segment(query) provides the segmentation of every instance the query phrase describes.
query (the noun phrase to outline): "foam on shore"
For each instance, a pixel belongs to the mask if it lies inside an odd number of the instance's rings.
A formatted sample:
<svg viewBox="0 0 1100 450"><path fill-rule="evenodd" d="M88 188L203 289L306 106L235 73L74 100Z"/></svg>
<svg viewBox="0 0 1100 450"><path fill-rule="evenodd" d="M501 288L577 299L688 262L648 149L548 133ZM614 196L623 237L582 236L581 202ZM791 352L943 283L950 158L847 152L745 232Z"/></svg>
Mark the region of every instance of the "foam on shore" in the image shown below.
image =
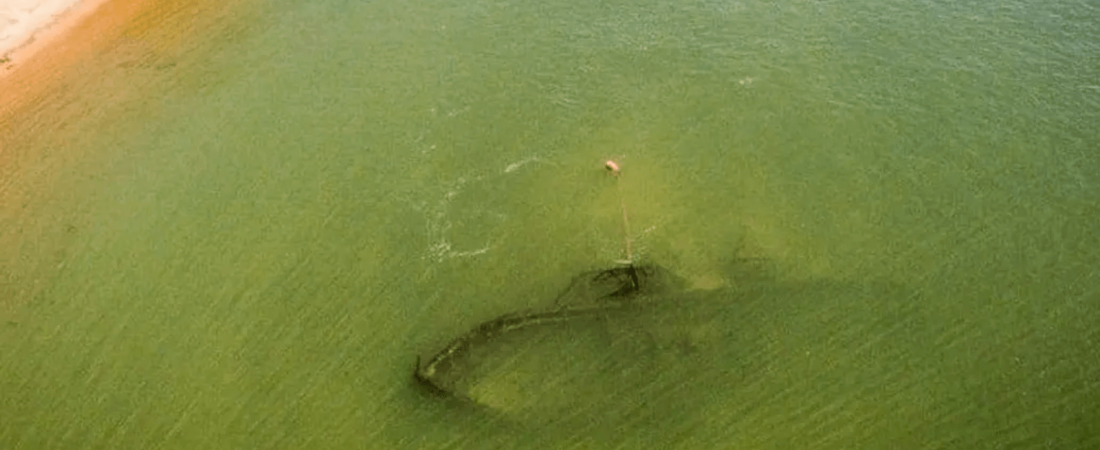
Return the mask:
<svg viewBox="0 0 1100 450"><path fill-rule="evenodd" d="M79 6L80 0L10 0L0 4L0 54L7 58L15 50L26 44L33 42L35 35L46 30L58 22L69 12Z"/></svg>
<svg viewBox="0 0 1100 450"><path fill-rule="evenodd" d="M113 2L109 0L7 0L0 4L0 75L0 122L8 119L11 112L44 93L49 92L52 82L64 77L67 72L66 67L88 55L104 41L117 33L112 27L117 27L121 21L113 19L119 14L95 14ZM152 0L125 0L126 5L142 5ZM128 19L127 15L116 19Z"/></svg>

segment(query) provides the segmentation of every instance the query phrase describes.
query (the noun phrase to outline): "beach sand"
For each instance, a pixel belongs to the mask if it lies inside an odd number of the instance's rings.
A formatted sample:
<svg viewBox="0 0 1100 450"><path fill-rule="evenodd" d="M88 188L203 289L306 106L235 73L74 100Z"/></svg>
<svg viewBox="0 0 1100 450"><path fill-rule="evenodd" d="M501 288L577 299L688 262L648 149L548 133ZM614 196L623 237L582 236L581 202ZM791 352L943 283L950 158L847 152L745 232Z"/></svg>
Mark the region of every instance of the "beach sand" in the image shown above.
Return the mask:
<svg viewBox="0 0 1100 450"><path fill-rule="evenodd" d="M12 54L23 56L20 50L39 41L35 47L41 48L43 39L48 41L52 34L56 34L56 30L65 28L66 24L85 16L101 4L102 0L0 0L0 61L10 63Z"/></svg>
<svg viewBox="0 0 1100 450"><path fill-rule="evenodd" d="M243 2L217 2L209 0L84 0L69 9L46 27L35 32L32 39L4 55L6 62L0 65L0 121L14 120L11 114L30 103L42 102L61 82L70 77L87 78L91 76L120 75L110 70L116 68L112 61L123 45L138 43L157 48L163 53L167 47L176 46L190 39L199 38L197 34L219 18L231 4Z"/></svg>
<svg viewBox="0 0 1100 450"><path fill-rule="evenodd" d="M85 0L67 7L30 34L27 40L18 40L15 48L3 52L3 62L0 66L0 118L6 122L13 119L6 114L30 100L31 94L46 89L60 71L83 52L94 50L96 44L102 44L104 38L109 38L109 27L103 26L127 17L118 14L97 16L93 20L89 20L108 0ZM52 73L55 77L46 76ZM40 59L34 57L41 54Z"/></svg>

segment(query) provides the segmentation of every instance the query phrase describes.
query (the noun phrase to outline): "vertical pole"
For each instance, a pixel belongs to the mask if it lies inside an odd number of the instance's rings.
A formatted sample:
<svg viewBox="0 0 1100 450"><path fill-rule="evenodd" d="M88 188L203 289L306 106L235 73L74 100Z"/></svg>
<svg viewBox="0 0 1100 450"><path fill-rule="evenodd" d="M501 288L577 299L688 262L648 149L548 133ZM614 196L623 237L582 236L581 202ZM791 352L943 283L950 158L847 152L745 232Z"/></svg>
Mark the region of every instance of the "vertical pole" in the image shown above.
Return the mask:
<svg viewBox="0 0 1100 450"><path fill-rule="evenodd" d="M612 176L616 178L616 184L619 192L623 219L624 241L625 244L626 258L623 262L629 265L633 265L634 259L629 222L625 200L625 194L620 180L621 174L621 170L617 163L611 160L605 161L605 167Z"/></svg>

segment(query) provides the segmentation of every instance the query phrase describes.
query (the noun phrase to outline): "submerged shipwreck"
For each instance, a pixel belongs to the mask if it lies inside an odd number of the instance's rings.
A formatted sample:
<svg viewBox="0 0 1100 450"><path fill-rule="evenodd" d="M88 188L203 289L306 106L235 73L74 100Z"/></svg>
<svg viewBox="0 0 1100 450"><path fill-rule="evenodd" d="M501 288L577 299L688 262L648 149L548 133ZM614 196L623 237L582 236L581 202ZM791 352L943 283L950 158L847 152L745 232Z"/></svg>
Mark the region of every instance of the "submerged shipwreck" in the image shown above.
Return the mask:
<svg viewBox="0 0 1100 450"><path fill-rule="evenodd" d="M691 361L683 356L714 341L717 327L706 325L698 308L681 308L688 303L687 283L660 266L636 263L625 202L621 201L625 258L612 268L581 273L555 300L553 306L512 312L484 322L454 338L437 351L418 357L412 380L424 390L443 397L464 400L495 410L523 415L533 410L545 417L573 416L578 410L577 399L584 398L582 409L601 408L663 385L652 381L654 376L664 376L667 382L677 384L677 372ZM608 160L604 168L618 182L622 173L617 163ZM623 185L616 183L621 195Z"/></svg>
<svg viewBox="0 0 1100 450"><path fill-rule="evenodd" d="M638 307L657 294L668 293L683 287L683 281L659 266L630 264L601 271L586 272L576 277L567 289L558 296L554 307L520 311L503 315L482 323L450 341L447 345L427 358L419 358L413 375L416 382L429 391L439 395L468 399L469 380L477 370L479 350L532 329L548 328L556 324L566 324L586 318L600 319ZM542 330L551 334L562 330Z"/></svg>

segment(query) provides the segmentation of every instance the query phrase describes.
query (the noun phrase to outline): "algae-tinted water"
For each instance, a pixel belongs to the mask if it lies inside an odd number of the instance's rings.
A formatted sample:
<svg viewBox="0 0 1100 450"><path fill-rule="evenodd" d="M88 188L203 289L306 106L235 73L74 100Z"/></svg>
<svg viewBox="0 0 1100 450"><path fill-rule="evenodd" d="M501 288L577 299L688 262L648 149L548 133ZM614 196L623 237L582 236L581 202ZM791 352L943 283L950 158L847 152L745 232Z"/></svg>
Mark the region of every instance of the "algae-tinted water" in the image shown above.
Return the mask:
<svg viewBox="0 0 1100 450"><path fill-rule="evenodd" d="M1085 448L1097 446L1100 234L1097 67L1100 13L1088 2L415 2L328 2L265 2L248 24L194 44L203 54L165 52L157 42L124 47L143 64L66 88L2 138L3 151L24 156L4 169L2 328L0 332L0 442L6 447L81 448L733 448ZM550 335L484 377L479 395L523 406L505 417L419 395L410 381L413 357L509 310L545 306L574 275L622 259L621 203L626 203L641 258L664 265L696 288L696 309L657 311L622 328ZM594 398L590 408L550 392L514 397L515 385L550 391L562 376L574 395ZM508 377L507 364L541 374L564 353L574 358L553 377ZM737 257L767 260L767 281L738 276ZM601 167L609 157L621 163L623 196ZM646 356L657 373L640 373L621 363ZM601 343L632 359L599 359ZM606 375L625 368L620 385Z"/></svg>

